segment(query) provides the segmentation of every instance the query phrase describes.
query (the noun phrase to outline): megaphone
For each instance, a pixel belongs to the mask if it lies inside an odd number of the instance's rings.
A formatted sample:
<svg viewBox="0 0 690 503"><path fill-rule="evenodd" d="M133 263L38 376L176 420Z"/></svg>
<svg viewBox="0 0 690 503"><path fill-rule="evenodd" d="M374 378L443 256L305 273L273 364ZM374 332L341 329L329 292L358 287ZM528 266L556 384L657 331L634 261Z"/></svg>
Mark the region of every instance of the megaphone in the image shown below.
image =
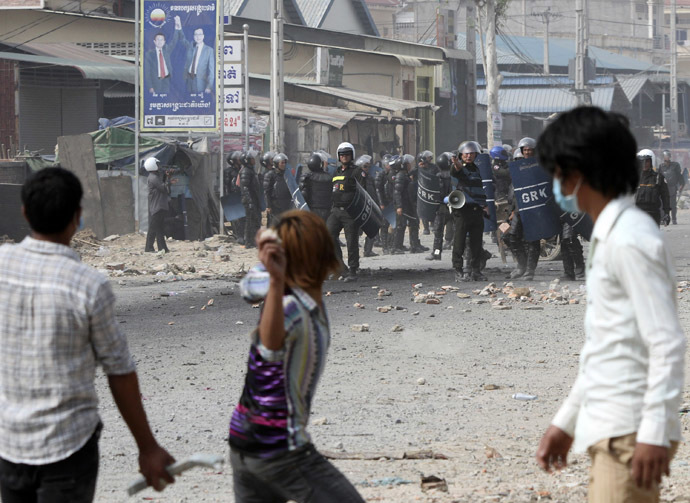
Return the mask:
<svg viewBox="0 0 690 503"><path fill-rule="evenodd" d="M466 201L466 197L464 193L460 190L453 190L447 197L448 201L447 202L449 209L460 209L465 205Z"/></svg>

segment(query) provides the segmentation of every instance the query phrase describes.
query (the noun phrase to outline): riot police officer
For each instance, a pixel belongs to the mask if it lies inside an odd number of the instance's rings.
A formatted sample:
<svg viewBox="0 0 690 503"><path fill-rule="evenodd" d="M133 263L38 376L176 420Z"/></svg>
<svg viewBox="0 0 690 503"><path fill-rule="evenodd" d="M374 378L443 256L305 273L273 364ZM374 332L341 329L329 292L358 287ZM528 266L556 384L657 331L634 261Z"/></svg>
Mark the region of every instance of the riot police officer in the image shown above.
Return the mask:
<svg viewBox="0 0 690 503"><path fill-rule="evenodd" d="M492 172L495 190L496 219L500 222L504 221L508 221L510 215L514 209L512 205L513 201L513 192L512 181L508 164L508 160L510 160L510 155L503 146L495 146L490 151L490 155L492 159Z"/></svg>
<svg viewBox="0 0 690 503"><path fill-rule="evenodd" d="M415 168L414 156L406 154L404 156L395 158L392 162L392 170L396 171L394 190L394 201L396 209L396 223L394 247L391 253L396 254L404 253L403 243L406 228L409 228L410 253L418 253L422 251L419 241L419 222L416 211L416 188L412 181L413 176L412 172Z"/></svg>
<svg viewBox="0 0 690 503"><path fill-rule="evenodd" d="M264 180L264 188L266 204L267 221L272 225L278 222L280 215L293 207L291 194L284 176L288 158L285 154L279 153L273 158L274 170L268 173Z"/></svg>
<svg viewBox="0 0 690 503"><path fill-rule="evenodd" d="M233 151L226 159L229 166L225 169L223 174L224 178L223 183L224 195L240 191L238 183L239 181L238 176L242 167L241 160L245 152L241 151ZM245 230L246 216L231 222L233 233L239 244L245 244L244 235L245 237Z"/></svg>
<svg viewBox="0 0 690 503"><path fill-rule="evenodd" d="M380 206L376 192L375 179L374 175L370 173L370 169L372 160L371 156L367 155L362 155L355 161L355 165L359 168L359 178L358 183L363 187L373 200L376 205ZM372 257L379 255L373 251L373 248L376 238L371 238L366 235L364 246L364 257Z"/></svg>
<svg viewBox="0 0 690 503"><path fill-rule="evenodd" d="M667 184L669 195L669 199L671 210L672 223L677 225L677 198L679 193L683 190L685 183L682 174L680 164L671 160L671 152L668 150L663 150L663 156L664 160L659 167L659 170L665 178Z"/></svg>
<svg viewBox="0 0 690 503"><path fill-rule="evenodd" d="M643 149L638 152L637 157L642 166L639 185L637 189L635 197L636 205L651 216L659 226L662 220L666 226L670 223L670 208L669 193L666 182L662 173L654 171L655 157L654 153L648 149Z"/></svg>
<svg viewBox="0 0 690 503"><path fill-rule="evenodd" d="M383 169L377 173L374 182L379 206L382 211L387 207L393 204L394 174L391 173L391 168L390 161L392 156L386 153L379 162ZM394 241L393 237L390 233L390 225L388 221L384 219L384 223L380 229L379 233L382 249L382 254L389 254Z"/></svg>
<svg viewBox="0 0 690 503"><path fill-rule="evenodd" d="M255 235L259 228L261 223L260 189L261 189L255 167L257 152L250 150L243 154L240 160L242 167L239 173L239 179L241 195L241 199L246 214L244 240L245 244L245 248L255 248L254 241Z"/></svg>
<svg viewBox="0 0 690 503"><path fill-rule="evenodd" d="M434 237L432 252L425 260L441 260L443 245L443 240L444 230L450 218L450 211L447 205L443 203L437 208L435 219L433 223ZM450 172L451 154L446 152L438 156L436 164L439 169L437 175L440 181L440 193L439 195L442 202L452 192L452 186Z"/></svg>
<svg viewBox="0 0 690 503"><path fill-rule="evenodd" d="M521 277L526 280L533 280L540 255L541 245L539 240L527 242L524 239L524 229L521 217L515 203L510 218L510 228L503 236L503 240L516 258L518 265L510 274L508 278L513 279ZM514 155L514 159L523 158L531 158L535 156L536 152L536 142L533 138L525 137L519 142Z"/></svg>
<svg viewBox="0 0 690 503"><path fill-rule="evenodd" d="M319 215L326 222L330 214L333 203L332 176L328 173L327 168L328 158L323 154L316 152L309 157L307 164L309 171L305 173L301 176L299 187L301 192L311 211Z"/></svg>
<svg viewBox="0 0 690 503"><path fill-rule="evenodd" d="M356 281L359 267L359 227L357 223L348 213L346 209L354 199L357 189L358 169L354 163L355 150L351 143L343 142L338 147L337 154L340 165L337 169L332 179L333 195L333 207L327 222L327 226L334 242L336 254L343 267L347 272L344 281ZM344 229L345 233L348 255L348 267L345 267L342 257L342 250L338 245L340 231Z"/></svg>
<svg viewBox="0 0 690 503"><path fill-rule="evenodd" d="M458 181L457 186L464 194L466 198L465 204L460 208L452 208L451 213L454 223L455 231L452 255L452 260L456 281L483 281L487 278L481 273L482 237L484 226L484 214L488 214L487 202L480 172L474 161L480 152L476 142L469 141L463 143L460 148L461 163L455 163L451 169L451 175ZM470 265L471 272L464 270L463 255L465 248L465 242L468 236L471 254Z"/></svg>

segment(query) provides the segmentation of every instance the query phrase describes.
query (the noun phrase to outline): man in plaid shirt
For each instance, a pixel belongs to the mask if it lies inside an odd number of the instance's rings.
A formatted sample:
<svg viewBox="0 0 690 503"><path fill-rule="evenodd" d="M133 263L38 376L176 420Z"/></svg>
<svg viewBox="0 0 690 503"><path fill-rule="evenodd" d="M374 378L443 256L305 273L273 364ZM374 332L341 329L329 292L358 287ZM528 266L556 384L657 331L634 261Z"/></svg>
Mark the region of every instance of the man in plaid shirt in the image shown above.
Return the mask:
<svg viewBox="0 0 690 503"><path fill-rule="evenodd" d="M79 180L70 172L60 168L47 168L34 174L22 188L22 210L33 232L20 243L0 246L0 495L3 503L91 502L94 496L98 466L98 441L101 425L94 382L96 366L100 365L106 374L114 399L138 446L140 471L155 489L162 489L162 480L173 482L165 467L175 461L156 441L151 431L142 405L135 366L129 353L126 338L120 332L114 316L114 296L107 279L81 262L69 244L79 225L83 192Z"/></svg>

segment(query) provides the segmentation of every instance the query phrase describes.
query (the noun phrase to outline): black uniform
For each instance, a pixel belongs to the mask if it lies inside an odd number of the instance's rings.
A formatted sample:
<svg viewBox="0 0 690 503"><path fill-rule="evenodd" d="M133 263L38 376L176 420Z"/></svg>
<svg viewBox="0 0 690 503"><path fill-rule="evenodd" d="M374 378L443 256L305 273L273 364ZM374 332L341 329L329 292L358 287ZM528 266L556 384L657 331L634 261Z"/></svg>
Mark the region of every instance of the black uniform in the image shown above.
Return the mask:
<svg viewBox="0 0 690 503"><path fill-rule="evenodd" d="M159 251L164 250L169 251L165 240L164 225L164 221L169 209L169 196L167 184L165 182L165 174L162 178L157 170L148 174L147 182L148 192L148 202L149 216L148 229L145 246L145 252L154 252L153 246L155 241Z"/></svg>
<svg viewBox="0 0 690 503"><path fill-rule="evenodd" d="M679 163L671 161L665 161L660 165L659 170L663 175L666 181L668 189L672 221L675 225L677 222L677 199L679 191L684 185L684 180L682 174L681 168Z"/></svg>
<svg viewBox="0 0 690 503"><path fill-rule="evenodd" d="M333 203L333 190L332 175L322 169L316 171L316 169L305 173L301 176L299 187L301 192L311 211L318 215L326 222L330 214Z"/></svg>
<svg viewBox="0 0 690 503"><path fill-rule="evenodd" d="M264 190L267 210L270 209L270 225L274 225L279 219L280 215L294 207L290 191L285 180L284 173L274 168L264 176Z"/></svg>
<svg viewBox="0 0 690 503"><path fill-rule="evenodd" d="M240 187L242 203L245 209L246 216L244 234L245 247L250 248L254 247L254 243L255 235L260 226L261 222L260 192L261 188L257 174L252 166L244 165L239 173Z"/></svg>
<svg viewBox="0 0 690 503"><path fill-rule="evenodd" d="M573 227L568 223L561 221L561 256L563 264L565 277L570 280L583 279L585 274L585 266L582 246L577 233Z"/></svg>
<svg viewBox="0 0 690 503"><path fill-rule="evenodd" d="M395 181L395 174L390 167L387 171L384 167L384 170L377 173L374 183L380 208L382 209L394 204L393 196ZM389 253L393 245L393 237L390 232L390 225L388 221L384 219L384 223L380 230L380 237L383 253Z"/></svg>
<svg viewBox="0 0 690 503"><path fill-rule="evenodd" d="M379 205L378 194L377 196L375 181L375 177L363 169L360 169L358 176L358 182L366 191L377 205ZM375 238L371 238L366 235L364 245L364 256L366 257L375 256L373 249Z"/></svg>
<svg viewBox="0 0 690 503"><path fill-rule="evenodd" d="M433 248L433 255L440 257L442 253L444 229L446 229L448 222L452 220L450 210L446 204L442 202L439 206L433 224L434 235ZM442 201L453 191L450 171L439 170L437 174L440 180L440 197Z"/></svg>
<svg viewBox="0 0 690 503"><path fill-rule="evenodd" d="M480 268L482 252L482 237L484 226L483 216L486 205L486 197L483 187L481 175L477 166L473 163L465 163L459 170L454 164L450 174L458 180L458 188L464 192L468 200L462 208L450 210L454 221L455 231L452 258L453 267L457 273L464 273L463 255L466 239L469 235L469 246L471 254L470 265L473 276L480 275Z"/></svg>
<svg viewBox="0 0 690 503"><path fill-rule="evenodd" d="M332 179L333 201L333 207L327 221L327 227L333 239L338 260L344 265L342 257L342 251L339 245L339 232L344 229L348 254L348 266L350 275L356 275L359 268L359 228L356 222L348 213L346 209L355 197L357 180L359 176L360 168L356 167L353 162L347 165L341 165L336 171Z"/></svg>
<svg viewBox="0 0 690 503"><path fill-rule="evenodd" d="M237 162L233 162L230 166L223 171L224 178L223 183L224 195L240 191L240 187L238 185L238 179L241 166ZM244 244L245 229L246 217L244 217L231 222L233 233L240 244Z"/></svg>
<svg viewBox="0 0 690 503"><path fill-rule="evenodd" d="M416 205L416 190L417 186L415 177L416 173L414 169L408 173L404 167L395 175L394 196L394 201L396 209L396 226L395 233L394 252L399 253L403 251L405 228L409 227L410 252L419 252L416 248L419 244L419 220L417 216ZM402 210L402 215L397 215L397 210Z"/></svg>
<svg viewBox="0 0 690 503"><path fill-rule="evenodd" d="M663 174L649 169L641 171L640 178L640 182L635 197L636 205L651 216L659 226L662 218L662 210L664 218L668 216L671 210L669 198L669 191Z"/></svg>

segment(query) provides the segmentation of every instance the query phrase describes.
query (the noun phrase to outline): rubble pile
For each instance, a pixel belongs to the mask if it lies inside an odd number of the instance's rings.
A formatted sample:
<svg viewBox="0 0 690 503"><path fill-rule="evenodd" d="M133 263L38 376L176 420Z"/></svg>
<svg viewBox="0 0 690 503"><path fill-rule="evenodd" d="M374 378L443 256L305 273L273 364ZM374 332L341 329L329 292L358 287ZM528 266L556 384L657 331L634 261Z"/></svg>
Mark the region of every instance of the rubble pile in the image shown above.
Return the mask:
<svg viewBox="0 0 690 503"><path fill-rule="evenodd" d="M203 241L178 241L171 239L166 240L171 252L144 253L145 236L140 234L114 235L100 240L88 229L77 232L72 241L72 246L79 254L83 262L95 268L105 275L115 278L140 276L151 277L157 281L175 281L193 279L207 279L235 277L242 274L257 261L256 249L247 249L237 244L232 236L222 235L215 235Z"/></svg>

